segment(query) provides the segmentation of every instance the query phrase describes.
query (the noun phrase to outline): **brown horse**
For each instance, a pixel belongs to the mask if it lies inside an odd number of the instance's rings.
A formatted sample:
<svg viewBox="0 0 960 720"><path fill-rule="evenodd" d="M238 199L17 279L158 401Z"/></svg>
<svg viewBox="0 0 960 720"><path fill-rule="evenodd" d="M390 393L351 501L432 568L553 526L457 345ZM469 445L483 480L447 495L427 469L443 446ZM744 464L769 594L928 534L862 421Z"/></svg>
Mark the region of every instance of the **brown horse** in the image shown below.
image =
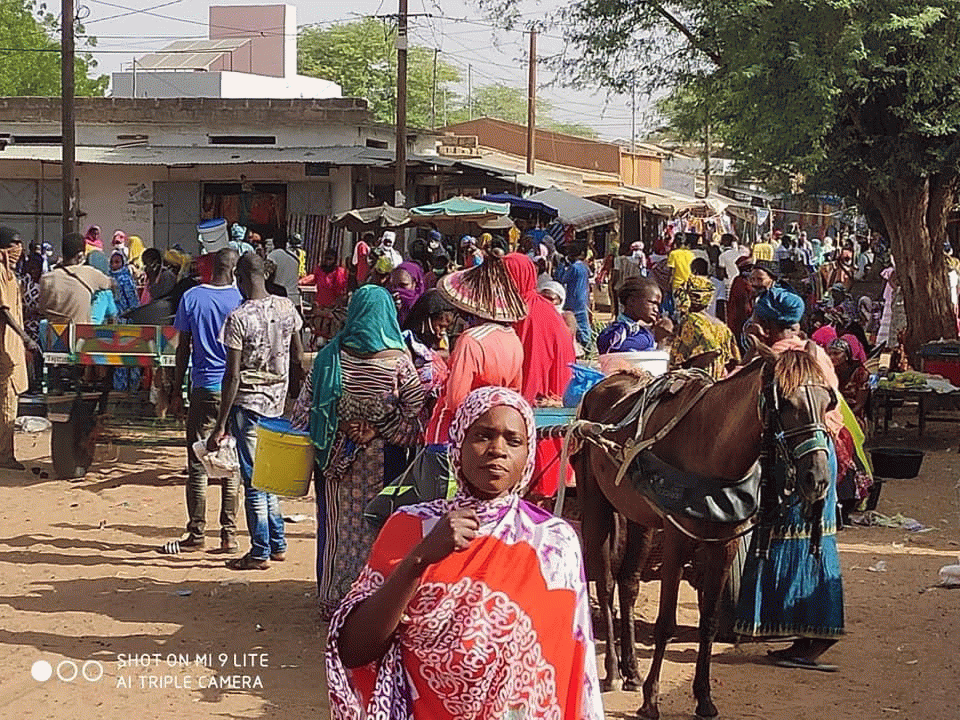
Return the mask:
<svg viewBox="0 0 960 720"><path fill-rule="evenodd" d="M578 419L597 424L585 433L588 440L575 457L588 578L595 580L607 631L606 673L609 686L618 671L610 597L613 581L610 559L617 512L644 530L634 546L630 567L643 567L655 529L663 529L660 604L654 632L655 646L651 667L643 684L644 701L638 715L652 719L658 718L658 683L667 642L675 634L677 597L684 563L695 556L698 580L699 648L693 685L698 717L711 718L719 714L711 698L710 665L713 640L717 629L717 610L740 535L750 524L715 523L665 515L634 488L629 480L618 481L621 458L613 457L595 440L598 436L623 449L636 436L637 420L618 427L631 413L642 380L623 373L606 379L585 394ZM785 460L792 466L795 483L809 518L818 517L817 503L824 499L830 482L827 449L809 442L816 434L824 432L823 414L837 402L820 371L812 345L805 351L787 351L776 357L768 348L756 348L761 357L726 379L706 388L707 381L691 381L674 395L665 397L648 417L641 437L652 438L678 415L683 417L650 448L657 458L684 473L734 480L744 477L758 461L763 441L776 437ZM622 652L620 667L630 682L635 662L632 617L622 619ZM630 616L637 592L630 598L621 597L621 613ZM772 424L778 432L768 432Z"/></svg>

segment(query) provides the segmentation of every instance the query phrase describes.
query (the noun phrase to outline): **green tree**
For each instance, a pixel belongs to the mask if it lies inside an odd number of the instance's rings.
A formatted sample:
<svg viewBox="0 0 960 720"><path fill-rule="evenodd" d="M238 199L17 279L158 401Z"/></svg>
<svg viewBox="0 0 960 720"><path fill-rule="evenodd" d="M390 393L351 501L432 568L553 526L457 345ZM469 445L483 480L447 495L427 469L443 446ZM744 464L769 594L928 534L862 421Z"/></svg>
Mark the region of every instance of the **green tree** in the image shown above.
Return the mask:
<svg viewBox="0 0 960 720"><path fill-rule="evenodd" d="M933 339L958 335L950 301L944 252L947 213L955 206L960 185L960 37L960 0L695 0L616 2L605 0L576 0L566 9L564 27L574 52L557 63L573 81L627 90L635 77L644 80L650 93L672 93L665 106L675 123L691 132L708 119L713 133L749 174L775 182L802 175L818 187L834 189L880 215L891 240L908 316L908 347ZM480 0L488 6L515 5L514 0Z"/></svg>
<svg viewBox="0 0 960 720"><path fill-rule="evenodd" d="M381 122L391 123L395 122L397 61L396 56L396 27L374 18L366 18L360 21L324 27L311 25L300 30L298 46L298 68L300 73L339 83L345 96L366 98L374 117ZM433 49L412 45L408 51L407 107L408 124L415 127L431 127L434 92L434 54ZM436 64L436 125L442 124L441 110L444 88L451 95L450 85L461 80L457 68L443 61L441 55Z"/></svg>
<svg viewBox="0 0 960 720"><path fill-rule="evenodd" d="M0 52L0 96L59 96L61 87L59 24L57 18L46 11L46 6L30 0L0 0L0 47L9 48ZM76 94L81 96L104 95L108 80L106 76L90 77L97 64L89 52L82 52L83 45L95 46L95 38L85 38L78 43L81 50L75 58ZM76 33L81 34L84 29L78 25Z"/></svg>
<svg viewBox="0 0 960 720"><path fill-rule="evenodd" d="M489 117L525 126L527 122L527 88L509 86L503 83L494 83L474 88L472 95L472 108L468 106L469 98L464 98L461 105L452 115L452 123L462 122L470 118ZM536 105L537 109L537 124L539 128L595 139L598 135L594 129L584 124L557 121L551 117L555 105L538 96Z"/></svg>

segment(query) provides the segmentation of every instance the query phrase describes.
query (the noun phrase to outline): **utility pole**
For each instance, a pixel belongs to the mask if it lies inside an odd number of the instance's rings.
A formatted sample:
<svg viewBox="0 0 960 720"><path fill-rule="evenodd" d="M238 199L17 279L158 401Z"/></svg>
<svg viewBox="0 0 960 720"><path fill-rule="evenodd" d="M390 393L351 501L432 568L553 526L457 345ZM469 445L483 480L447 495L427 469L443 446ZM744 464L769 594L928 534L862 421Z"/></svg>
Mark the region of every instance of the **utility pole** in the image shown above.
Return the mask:
<svg viewBox="0 0 960 720"><path fill-rule="evenodd" d="M468 112L468 120L473 120L473 109L472 86L472 64L468 64L468 71L467 86L468 92L467 96Z"/></svg>
<svg viewBox="0 0 960 720"><path fill-rule="evenodd" d="M132 97L137 98L137 86L136 63L136 57L134 56L132 63Z"/></svg>
<svg viewBox="0 0 960 720"><path fill-rule="evenodd" d="M432 84L431 107L431 129L436 129L436 105L437 83L437 72L438 54L439 50L435 48L433 55L433 75Z"/></svg>
<svg viewBox="0 0 960 720"><path fill-rule="evenodd" d="M634 78L632 82L632 86L631 90L632 94L631 101L631 139L630 143L631 153L636 153L636 79Z"/></svg>
<svg viewBox="0 0 960 720"><path fill-rule="evenodd" d="M406 140L407 106L407 65L408 31L407 27L408 15L408 0L399 0L399 10L396 46L397 50L397 83L396 106L396 139L395 162L395 207L406 207Z"/></svg>
<svg viewBox="0 0 960 720"><path fill-rule="evenodd" d="M535 174L535 158L536 144L535 140L536 124L536 65L537 61L536 40L537 31L531 28L530 33L529 68L528 89L527 147L526 173Z"/></svg>
<svg viewBox="0 0 960 720"><path fill-rule="evenodd" d="M75 53L74 36L75 13L73 0L62 0L61 13L61 90L62 180L62 233L66 235L76 231L76 197L75 174L76 140L74 95L75 91L74 57Z"/></svg>

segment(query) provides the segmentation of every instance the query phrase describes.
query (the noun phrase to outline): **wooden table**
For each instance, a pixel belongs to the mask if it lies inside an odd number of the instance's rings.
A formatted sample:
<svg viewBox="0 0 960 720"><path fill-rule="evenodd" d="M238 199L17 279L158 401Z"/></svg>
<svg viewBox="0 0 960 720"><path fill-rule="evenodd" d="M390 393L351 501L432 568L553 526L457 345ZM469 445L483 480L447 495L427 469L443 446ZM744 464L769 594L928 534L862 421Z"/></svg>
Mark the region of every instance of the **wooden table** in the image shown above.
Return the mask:
<svg viewBox="0 0 960 720"><path fill-rule="evenodd" d="M960 422L960 392L940 393L928 388L908 388L898 389L874 388L871 395L871 423L875 431L879 428L882 412L883 432L888 432L893 408L901 406L909 401L916 402L918 410L918 435L922 438L925 433L927 422ZM953 407L944 408L945 404Z"/></svg>

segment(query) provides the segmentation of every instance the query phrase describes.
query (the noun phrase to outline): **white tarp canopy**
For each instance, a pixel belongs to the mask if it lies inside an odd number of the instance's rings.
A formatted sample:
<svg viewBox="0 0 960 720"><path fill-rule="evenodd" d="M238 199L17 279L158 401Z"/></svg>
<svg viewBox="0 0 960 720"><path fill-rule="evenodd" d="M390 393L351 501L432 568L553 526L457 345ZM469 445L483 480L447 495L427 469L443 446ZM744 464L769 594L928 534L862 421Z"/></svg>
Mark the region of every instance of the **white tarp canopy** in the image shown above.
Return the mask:
<svg viewBox="0 0 960 720"><path fill-rule="evenodd" d="M611 208L584 198L579 197L559 188L552 188L530 195L528 199L537 201L557 209L559 222L564 225L572 225L579 231L613 223L617 221L618 215L616 211Z"/></svg>

